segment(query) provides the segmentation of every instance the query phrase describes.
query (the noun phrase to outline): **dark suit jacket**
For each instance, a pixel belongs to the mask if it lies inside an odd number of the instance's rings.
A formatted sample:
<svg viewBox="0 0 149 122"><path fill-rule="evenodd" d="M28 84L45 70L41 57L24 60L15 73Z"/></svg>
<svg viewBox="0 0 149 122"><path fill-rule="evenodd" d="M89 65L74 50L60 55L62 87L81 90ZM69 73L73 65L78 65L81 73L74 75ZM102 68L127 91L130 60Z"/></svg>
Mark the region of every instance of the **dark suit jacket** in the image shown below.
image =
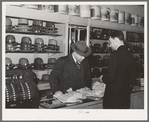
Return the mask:
<svg viewBox="0 0 149 122"><path fill-rule="evenodd" d="M90 71L88 61L89 60L85 59L81 62L81 69L78 69L76 64L72 56L72 54L69 55L64 57L59 57L61 58L57 59L55 66L50 75L50 84L52 92L54 93L59 90L65 93L67 89L71 88L70 87L74 90L76 90L85 87L85 86L90 88L91 86Z"/></svg>
<svg viewBox="0 0 149 122"><path fill-rule="evenodd" d="M103 102L103 107L106 108L129 108L130 101L130 97L131 87L130 87L132 83L135 79L135 72L134 59L132 55L129 52L125 46L120 46L117 50L112 53L109 59L109 63L108 68L109 73L108 74L104 74L102 79L106 86Z"/></svg>

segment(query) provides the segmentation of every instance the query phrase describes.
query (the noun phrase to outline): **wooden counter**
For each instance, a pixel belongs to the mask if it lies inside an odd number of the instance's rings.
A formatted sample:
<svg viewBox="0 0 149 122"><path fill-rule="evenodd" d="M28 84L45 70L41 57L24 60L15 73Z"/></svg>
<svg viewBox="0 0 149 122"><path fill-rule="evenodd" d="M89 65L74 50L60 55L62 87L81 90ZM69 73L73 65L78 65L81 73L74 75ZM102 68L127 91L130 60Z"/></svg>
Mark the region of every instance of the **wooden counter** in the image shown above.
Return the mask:
<svg viewBox="0 0 149 122"><path fill-rule="evenodd" d="M59 109L103 109L102 102L103 102L102 98L99 100L97 100L89 102L83 103L77 105L67 106Z"/></svg>
<svg viewBox="0 0 149 122"><path fill-rule="evenodd" d="M61 107L53 108L52 109L103 109L103 108L102 104L103 100L101 97L99 100L90 100L85 102L72 105L66 105ZM140 91L133 91L131 94L131 100L130 107L131 105L130 109L144 109L144 90ZM38 108L42 109L46 109L44 108L50 109L52 108L48 107L43 107L41 106Z"/></svg>

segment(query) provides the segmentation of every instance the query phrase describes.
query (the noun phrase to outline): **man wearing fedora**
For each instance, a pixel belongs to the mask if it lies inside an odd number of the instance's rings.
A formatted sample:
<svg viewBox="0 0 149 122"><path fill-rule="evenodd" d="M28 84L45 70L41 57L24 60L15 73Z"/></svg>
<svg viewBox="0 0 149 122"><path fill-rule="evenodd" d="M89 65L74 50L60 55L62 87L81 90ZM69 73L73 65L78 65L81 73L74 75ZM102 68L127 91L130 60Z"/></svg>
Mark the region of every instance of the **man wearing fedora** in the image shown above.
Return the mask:
<svg viewBox="0 0 149 122"><path fill-rule="evenodd" d="M73 52L66 56L58 58L55 65L55 66L52 71L50 75L50 83L51 89L53 93L60 91L64 93L70 88L74 91L78 89L86 87L90 88L91 86L90 70L88 61L86 57L87 57L91 54L91 50L90 47L87 46L85 41L78 41L75 43L71 44L71 50L72 48Z"/></svg>

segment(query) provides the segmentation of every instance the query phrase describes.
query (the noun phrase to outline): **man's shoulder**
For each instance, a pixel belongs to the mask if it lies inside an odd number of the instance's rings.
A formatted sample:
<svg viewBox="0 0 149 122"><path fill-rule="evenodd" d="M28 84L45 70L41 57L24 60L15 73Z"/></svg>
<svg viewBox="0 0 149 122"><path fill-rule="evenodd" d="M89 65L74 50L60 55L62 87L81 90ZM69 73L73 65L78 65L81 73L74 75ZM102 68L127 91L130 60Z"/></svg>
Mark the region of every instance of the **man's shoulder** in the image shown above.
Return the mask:
<svg viewBox="0 0 149 122"><path fill-rule="evenodd" d="M65 56L63 56L58 58L57 61L60 62L64 62L68 60L69 59L69 55Z"/></svg>

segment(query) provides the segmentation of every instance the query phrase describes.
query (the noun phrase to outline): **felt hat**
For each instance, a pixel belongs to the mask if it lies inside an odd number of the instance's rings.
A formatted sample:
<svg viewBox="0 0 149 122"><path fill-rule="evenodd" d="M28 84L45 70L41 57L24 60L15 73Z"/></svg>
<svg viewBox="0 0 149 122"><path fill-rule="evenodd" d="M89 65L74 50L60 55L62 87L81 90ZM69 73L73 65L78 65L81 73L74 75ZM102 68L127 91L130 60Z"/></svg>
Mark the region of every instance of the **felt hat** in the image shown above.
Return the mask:
<svg viewBox="0 0 149 122"><path fill-rule="evenodd" d="M82 56L85 56L86 57L90 55L91 53L91 48L87 46L85 41L77 41L76 43L72 43L71 46L72 50L78 54Z"/></svg>

